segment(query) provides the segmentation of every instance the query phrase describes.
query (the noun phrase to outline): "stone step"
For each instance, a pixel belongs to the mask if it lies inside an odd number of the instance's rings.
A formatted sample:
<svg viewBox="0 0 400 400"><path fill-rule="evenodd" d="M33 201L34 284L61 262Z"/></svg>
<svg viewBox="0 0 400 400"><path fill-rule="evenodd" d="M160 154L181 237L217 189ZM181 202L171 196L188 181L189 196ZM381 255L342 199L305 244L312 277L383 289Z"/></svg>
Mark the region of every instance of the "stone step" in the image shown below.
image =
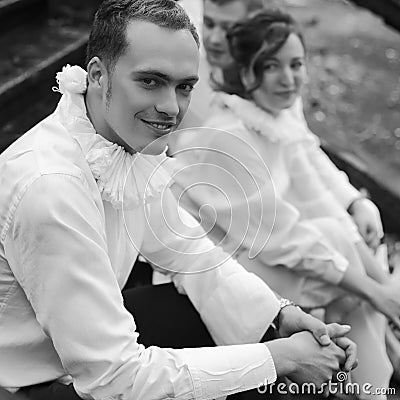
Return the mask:
<svg viewBox="0 0 400 400"><path fill-rule="evenodd" d="M364 157L343 151L339 151L325 141L322 141L324 150L338 168L346 172L352 184L359 189L366 189L368 195L371 199L379 208L384 226L384 231L388 233L400 234L400 177L396 169L391 169L387 164L383 164L378 160L374 160L368 157Z"/></svg>
<svg viewBox="0 0 400 400"><path fill-rule="evenodd" d="M16 26L29 21L42 17L47 14L47 4L46 0L0 0L0 35L12 29Z"/></svg>
<svg viewBox="0 0 400 400"><path fill-rule="evenodd" d="M56 84L55 75L66 63L83 65L89 28L89 24L85 22L78 23L70 18L42 18L21 24L0 35L0 52L2 59L0 66L0 152L27 130L54 109L60 95L52 93L51 88Z"/></svg>
<svg viewBox="0 0 400 400"><path fill-rule="evenodd" d="M387 0L383 1L375 0L350 0L355 4L361 7L368 9L372 12L382 17L386 23L394 28L400 32L400 0Z"/></svg>

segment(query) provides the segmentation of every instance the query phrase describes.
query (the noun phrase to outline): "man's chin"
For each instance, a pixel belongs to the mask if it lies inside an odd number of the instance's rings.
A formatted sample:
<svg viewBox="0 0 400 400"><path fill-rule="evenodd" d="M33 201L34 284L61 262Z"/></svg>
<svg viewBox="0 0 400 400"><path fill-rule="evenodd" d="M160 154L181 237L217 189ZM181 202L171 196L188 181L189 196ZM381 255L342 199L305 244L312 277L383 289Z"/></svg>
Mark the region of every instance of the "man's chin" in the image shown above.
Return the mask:
<svg viewBox="0 0 400 400"><path fill-rule="evenodd" d="M219 57L211 55L207 55L207 61L210 66L223 69L229 65L222 55Z"/></svg>
<svg viewBox="0 0 400 400"><path fill-rule="evenodd" d="M140 153L148 155L159 155L165 152L167 148L168 142L168 135L164 135L166 136L157 139L152 142L145 147L141 150L140 149Z"/></svg>

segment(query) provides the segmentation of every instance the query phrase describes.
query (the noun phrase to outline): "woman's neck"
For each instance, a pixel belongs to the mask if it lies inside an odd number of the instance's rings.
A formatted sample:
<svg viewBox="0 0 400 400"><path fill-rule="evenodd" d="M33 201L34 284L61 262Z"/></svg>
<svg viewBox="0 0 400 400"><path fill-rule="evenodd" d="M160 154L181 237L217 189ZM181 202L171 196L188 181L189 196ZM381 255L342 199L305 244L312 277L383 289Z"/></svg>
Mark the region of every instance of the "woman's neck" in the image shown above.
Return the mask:
<svg viewBox="0 0 400 400"><path fill-rule="evenodd" d="M279 117L282 112L282 110L278 110L274 109L268 107L263 104L259 104L253 100L254 104L255 104L264 111L272 116L272 117L277 118Z"/></svg>

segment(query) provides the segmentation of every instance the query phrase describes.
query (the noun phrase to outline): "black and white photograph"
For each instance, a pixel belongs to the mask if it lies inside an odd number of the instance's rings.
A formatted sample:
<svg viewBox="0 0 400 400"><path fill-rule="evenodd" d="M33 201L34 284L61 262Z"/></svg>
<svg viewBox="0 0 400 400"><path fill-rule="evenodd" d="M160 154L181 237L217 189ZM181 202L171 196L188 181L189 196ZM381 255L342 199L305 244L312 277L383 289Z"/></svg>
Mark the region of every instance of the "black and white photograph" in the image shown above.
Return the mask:
<svg viewBox="0 0 400 400"><path fill-rule="evenodd" d="M0 0L0 400L400 400L400 0Z"/></svg>

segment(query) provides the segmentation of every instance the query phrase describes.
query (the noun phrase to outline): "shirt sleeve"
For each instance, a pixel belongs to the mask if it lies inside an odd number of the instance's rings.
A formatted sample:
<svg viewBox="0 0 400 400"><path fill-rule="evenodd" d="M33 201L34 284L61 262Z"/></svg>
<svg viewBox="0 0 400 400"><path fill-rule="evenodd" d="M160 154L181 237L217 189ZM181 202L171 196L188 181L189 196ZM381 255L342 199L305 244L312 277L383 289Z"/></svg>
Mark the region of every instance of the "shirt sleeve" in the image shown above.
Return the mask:
<svg viewBox="0 0 400 400"><path fill-rule="evenodd" d="M346 173L338 169L321 148L319 138L310 131L308 130L310 140L310 144L308 151L309 160L319 174L321 179L334 195L344 209L346 210L354 200L360 197L360 192L350 183Z"/></svg>
<svg viewBox="0 0 400 400"><path fill-rule="evenodd" d="M346 173L338 169L321 148L320 143L320 139L308 129L308 124L305 118L303 108L303 103L301 97L298 97L294 105L290 110L290 114L304 127L308 137L310 139L309 154L310 161L320 175L322 180L333 193L343 208L347 209L351 203L353 201L360 196L359 191L353 186L351 184Z"/></svg>
<svg viewBox="0 0 400 400"><path fill-rule="evenodd" d="M277 298L268 286L257 276L248 272L232 258L230 254L225 252L206 237L206 233L189 213L178 205L176 200L168 188L160 201L152 203L147 218L148 223L142 253L158 269L172 275L173 281L180 292L187 294L206 325L215 342L219 345L258 342L262 337L277 314L279 309Z"/></svg>
<svg viewBox="0 0 400 400"><path fill-rule="evenodd" d="M15 217L5 240L5 254L14 274L24 291L44 332L50 337L67 373L72 376L75 388L81 397L87 398L147 400L152 399L213 399L232 393L239 389L256 387L264 378L275 380L274 363L266 346L255 344L217 349L207 348L196 350L181 349L177 350L154 347L146 348L137 341L139 335L133 317L123 306L123 300L107 252L103 211L95 202L83 180L74 176L59 174L51 174L40 177L28 188L17 206Z"/></svg>
<svg viewBox="0 0 400 400"><path fill-rule="evenodd" d="M335 218L340 222L347 233L350 240L354 242L361 240L357 227L343 203L350 202L360 196L359 192L349 183L346 175L337 169L322 150L319 145L318 139L310 133L303 141L291 145L287 145L285 149L285 153L287 161L287 166L291 179L292 190L299 194L299 199L304 195L303 204L303 209L307 209L308 214L312 215L318 210L316 216L331 216ZM313 193L312 200L310 200L309 193Z"/></svg>
<svg viewBox="0 0 400 400"><path fill-rule="evenodd" d="M244 127L237 123L227 124L223 130L202 132L201 143L194 133L191 144L196 148L198 143L206 150L182 151L179 161L183 166L175 176L178 187L174 192L181 192L184 203L202 222L206 229L219 229L223 232L221 242L224 248L230 248L234 252L241 248L247 249L249 259L257 257L259 261L270 266L282 265L306 276L337 284L341 280L348 265L347 261L323 236L320 231L305 221L300 220L300 214L295 207L283 199L277 191L267 165ZM208 205L207 212L202 213L200 208Z"/></svg>

